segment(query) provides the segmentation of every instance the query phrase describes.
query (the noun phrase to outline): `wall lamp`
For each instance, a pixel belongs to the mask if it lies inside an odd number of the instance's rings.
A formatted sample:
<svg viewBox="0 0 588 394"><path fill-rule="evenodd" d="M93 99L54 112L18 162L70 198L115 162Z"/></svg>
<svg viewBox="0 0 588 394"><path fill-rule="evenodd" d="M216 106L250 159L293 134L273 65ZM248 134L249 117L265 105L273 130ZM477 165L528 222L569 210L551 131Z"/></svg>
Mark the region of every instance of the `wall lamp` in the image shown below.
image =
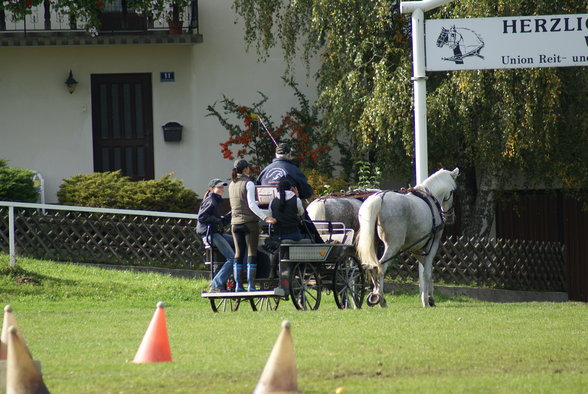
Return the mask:
<svg viewBox="0 0 588 394"><path fill-rule="evenodd" d="M74 79L71 68L69 74L69 75L65 82L65 83L70 94L73 94L78 84L78 81Z"/></svg>

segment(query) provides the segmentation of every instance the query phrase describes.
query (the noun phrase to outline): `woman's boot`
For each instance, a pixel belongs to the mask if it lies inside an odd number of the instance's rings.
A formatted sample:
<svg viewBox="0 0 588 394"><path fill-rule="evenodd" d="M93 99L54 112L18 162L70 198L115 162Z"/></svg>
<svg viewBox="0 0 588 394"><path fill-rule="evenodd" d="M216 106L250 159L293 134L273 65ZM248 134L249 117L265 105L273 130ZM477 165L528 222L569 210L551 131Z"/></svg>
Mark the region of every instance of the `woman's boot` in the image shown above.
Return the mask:
<svg viewBox="0 0 588 394"><path fill-rule="evenodd" d="M255 287L256 269L257 266L255 262L251 261L250 260L247 264L247 275L248 287L248 291L256 291Z"/></svg>
<svg viewBox="0 0 588 394"><path fill-rule="evenodd" d="M240 291L245 291L243 287L243 286L245 279L244 265L241 263L235 262L233 266L233 271L235 282L235 291L239 292Z"/></svg>

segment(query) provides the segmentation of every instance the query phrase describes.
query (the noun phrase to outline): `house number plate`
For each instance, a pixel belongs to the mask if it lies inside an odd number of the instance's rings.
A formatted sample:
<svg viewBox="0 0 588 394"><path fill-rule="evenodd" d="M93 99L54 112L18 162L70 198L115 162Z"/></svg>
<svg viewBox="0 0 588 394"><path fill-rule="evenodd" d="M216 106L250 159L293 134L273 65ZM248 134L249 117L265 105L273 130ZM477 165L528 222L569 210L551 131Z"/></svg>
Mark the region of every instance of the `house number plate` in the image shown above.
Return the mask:
<svg viewBox="0 0 588 394"><path fill-rule="evenodd" d="M160 82L174 82L175 80L175 72L160 72Z"/></svg>

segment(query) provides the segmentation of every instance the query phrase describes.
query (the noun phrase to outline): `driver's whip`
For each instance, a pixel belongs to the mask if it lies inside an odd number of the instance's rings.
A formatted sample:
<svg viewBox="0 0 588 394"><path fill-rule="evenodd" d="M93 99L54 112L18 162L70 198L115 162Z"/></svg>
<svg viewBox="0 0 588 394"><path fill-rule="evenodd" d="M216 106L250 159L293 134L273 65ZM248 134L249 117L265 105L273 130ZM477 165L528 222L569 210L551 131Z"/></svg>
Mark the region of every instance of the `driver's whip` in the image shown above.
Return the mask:
<svg viewBox="0 0 588 394"><path fill-rule="evenodd" d="M279 145L272 135L265 124L262 119L259 115L254 113L250 113L250 118L255 121L255 120L259 121L263 128L270 137L276 147Z"/></svg>

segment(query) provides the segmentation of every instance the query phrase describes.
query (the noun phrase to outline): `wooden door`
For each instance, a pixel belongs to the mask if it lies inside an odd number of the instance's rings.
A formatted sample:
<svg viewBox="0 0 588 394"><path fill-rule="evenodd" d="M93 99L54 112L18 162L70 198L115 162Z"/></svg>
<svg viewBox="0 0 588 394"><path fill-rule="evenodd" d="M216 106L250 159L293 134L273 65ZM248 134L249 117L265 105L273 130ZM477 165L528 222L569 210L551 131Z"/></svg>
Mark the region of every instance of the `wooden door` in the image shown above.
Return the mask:
<svg viewBox="0 0 588 394"><path fill-rule="evenodd" d="M153 133L152 96L151 74L147 73L140 74L96 74L91 76L92 102L92 112L94 171L99 172L122 170L123 174L137 180L154 178Z"/></svg>

